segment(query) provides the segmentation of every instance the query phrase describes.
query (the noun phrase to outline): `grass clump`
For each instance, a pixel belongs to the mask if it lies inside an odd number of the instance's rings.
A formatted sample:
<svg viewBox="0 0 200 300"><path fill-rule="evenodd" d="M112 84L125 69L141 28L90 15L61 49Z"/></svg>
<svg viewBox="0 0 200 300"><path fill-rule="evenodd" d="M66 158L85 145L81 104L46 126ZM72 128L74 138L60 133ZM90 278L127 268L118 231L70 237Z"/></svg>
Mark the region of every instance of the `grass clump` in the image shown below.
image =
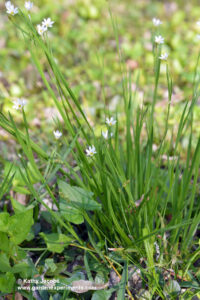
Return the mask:
<svg viewBox="0 0 200 300"><path fill-rule="evenodd" d="M11 188L18 193L28 195L28 203L24 206L11 198L11 211L5 203L0 218L3 226L0 230L2 237L1 260L4 261L0 279L0 289L3 296L8 293L21 292L19 281L34 278L42 279L53 278L58 279L59 294L53 287L46 293L38 288L38 283L29 281L30 291L23 290L22 295L32 300L37 289L41 297L65 299L73 299L74 295L81 293L77 285L84 287L83 299L110 299L111 295L117 294L117 299L177 299L189 299L199 292L199 272L196 265L199 254L199 242L196 234L200 216L198 199L199 195L200 137L193 145L193 112L199 96L198 59L194 72L192 99L185 104L178 126L175 140L169 122L173 85L168 66L166 62L166 83L168 91L168 99L164 129L160 134L159 145L155 146L155 133L159 128L155 122L155 107L158 96L160 69L167 57L162 51L163 39L158 29L152 35L154 62L154 88L149 106L135 106L136 91L132 92L132 76L124 66L123 56L118 38L118 31L115 19L111 16L120 62L123 110L111 114L105 102L104 109L104 128L99 135L89 121L79 100L57 64L48 37L48 27L52 26L51 20L36 27L27 13L19 9L17 16L9 17L22 35L36 67L61 117L55 120L54 136L58 141L54 148L49 147L46 151L31 138L26 112L25 103L20 100L14 105L21 113L23 120L23 127L21 131L12 115L0 114L0 125L15 138L20 149L20 160L6 167L0 195L3 202L5 196ZM181 159L180 143L186 133L190 135L185 160ZM66 263L75 258L71 248L82 258L77 273L75 268L67 268ZM112 284L112 271L116 274L118 280ZM110 282L106 285L97 285L99 276L102 283ZM3 275L10 279L8 285L3 280ZM45 67L40 61L41 55L45 60ZM40 218L45 221L45 226L41 225ZM137 284L133 279L137 274ZM136 81L136 88L139 81L139 75ZM25 226L27 230L21 230Z"/></svg>

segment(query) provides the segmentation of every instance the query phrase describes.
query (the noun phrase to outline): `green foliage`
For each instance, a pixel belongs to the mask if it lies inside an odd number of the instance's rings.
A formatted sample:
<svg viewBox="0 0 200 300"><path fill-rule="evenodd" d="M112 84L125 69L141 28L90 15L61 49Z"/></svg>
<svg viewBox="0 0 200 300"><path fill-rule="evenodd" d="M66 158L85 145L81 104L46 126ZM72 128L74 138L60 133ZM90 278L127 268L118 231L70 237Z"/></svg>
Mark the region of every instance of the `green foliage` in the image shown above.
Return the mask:
<svg viewBox="0 0 200 300"><path fill-rule="evenodd" d="M3 275L0 275L0 291L4 293L11 293L13 289L13 287L15 283L15 278L13 274L9 272L7 272Z"/></svg>
<svg viewBox="0 0 200 300"><path fill-rule="evenodd" d="M96 210L101 210L101 204L93 200L92 201L93 193L82 189L83 188L73 186L73 187L66 183L67 182L59 181L58 183L61 195L67 200L67 204L70 206L81 209L88 211L87 210L91 211Z"/></svg>
<svg viewBox="0 0 200 300"><path fill-rule="evenodd" d="M44 239L48 250L57 253L62 253L65 247L67 247L73 240L72 238L63 234L59 234L55 233L49 234L40 233L40 234Z"/></svg>
<svg viewBox="0 0 200 300"><path fill-rule="evenodd" d="M11 216L6 212L1 212L0 215L0 266L1 266L0 273L0 291L4 293L12 293L13 289L16 282L16 276L20 276L22 278L26 278L35 274L35 270L34 265L30 259L26 258L26 253L18 246L27 238L31 228L33 224L33 209L28 209L21 212L16 212L16 215ZM11 265L11 261L15 262L13 266Z"/></svg>
<svg viewBox="0 0 200 300"><path fill-rule="evenodd" d="M11 241L16 244L19 244L23 242L26 238L29 232L31 227L33 224L33 212L32 208L21 213L16 214L13 216L11 216L9 220L8 233L10 237L10 241Z"/></svg>
<svg viewBox="0 0 200 300"><path fill-rule="evenodd" d="M9 237L9 243L13 243L16 245L20 244L25 240L27 236L30 231L31 227L33 224L33 210L31 209L27 209L26 211L20 212L12 216L5 212L6 213L0 213L0 229L1 233L6 233ZM6 241L5 235L2 235L1 238ZM3 247L3 246L4 245L0 246Z"/></svg>
<svg viewBox="0 0 200 300"><path fill-rule="evenodd" d="M4 171L0 194L3 209L0 213L0 291L4 293L13 292L15 279L20 276L30 278L37 274L60 277L60 284L73 284L74 280L88 283L82 270L84 265L91 287L94 273L106 280L110 275L108 268L112 268L121 280L113 289L96 291L92 294L92 299L108 299L115 290L117 294L117 299L124 299L126 292L132 298L128 283L129 266L139 266L142 272L141 280L144 286L148 286L148 291L141 291L140 296L147 294L149 299L179 296L186 275L188 290L196 289L195 277L200 276L195 264L199 254L198 238L196 234L200 217L199 197L200 139L198 130L199 72L199 56L195 64L196 49L191 56L191 63L186 65L188 55L193 49L187 46L181 35L181 30L176 30L186 17L186 12L180 9L172 14L170 23L165 21L162 28L153 29L141 19L144 7L149 19L161 5L152 3L148 5L137 1L134 10L128 10L133 3L126 1L118 8L123 16L125 7L127 15L119 29L111 7L110 13L111 25L102 22L106 16L103 0L94 4L89 0L81 0L71 4L74 10L70 17L67 30L59 21L52 30L52 35L39 36L35 25L41 18L43 10L29 18L22 10L15 18L11 18L24 40L24 45L16 49L17 53L24 54L24 49L29 50L30 56L40 78L40 88L33 92L33 102L30 101L28 110L22 108L20 123L16 112L7 113L10 104L5 103L0 118L0 126L15 138L17 147L20 152L20 163L3 162ZM54 105L60 117L55 119L55 124L62 132L62 137L56 144L42 135L53 129L53 125L47 126L40 137L35 129L33 138L30 122L36 97L45 101L42 105L37 101L37 111L42 111L48 105ZM10 202L15 213L11 216L4 202L11 188L15 192L27 195L29 203L27 206L18 203L13 196ZM10 95L1 97L8 102L10 96L20 96L25 89L25 82L20 82L21 87L12 86L9 91ZM177 108L173 102L177 89L172 83L171 75L178 81L178 91L183 90L184 96L179 96ZM154 37L162 32L167 37L165 46L154 44ZM159 57L163 50L171 51L170 62L165 66ZM124 37L124 25L134 19L138 26L136 30L130 29ZM86 156L85 149L93 144L97 152L91 157ZM71 262L77 257L81 260L80 264L67 267L64 257ZM34 265L26 251L37 252L37 259ZM112 116L117 121L112 127L105 123L105 119ZM188 42L194 41L194 32L190 29L185 38ZM103 128L108 130L108 139L104 139L100 134ZM171 279L165 283L164 271L170 273ZM63 299L72 295L71 290L62 293ZM70 254L70 247L75 247L77 256ZM55 14L62 8L54 2ZM97 64L93 54L99 48ZM30 61L26 56L26 63L20 63L19 70ZM32 226L36 222L39 228L36 233ZM42 297L54 297L42 291ZM146 101L141 106L141 92ZM169 40L169 32L177 31ZM66 53L68 67L63 63ZM48 225L44 225L41 221L42 216ZM30 242L31 248L22 247ZM73 51L81 45L81 51ZM40 214L41 207L47 211ZM109 30L112 23L114 33ZM92 78L91 83L82 84ZM98 87L94 92L94 81ZM82 78L76 74L85 73ZM159 14L164 15L164 7ZM116 61L116 49L118 53L118 61ZM125 65L130 65L128 73ZM38 248L45 243L46 248ZM146 53L151 47L152 53ZM87 107L92 104L92 111ZM133 294L137 294L133 287Z"/></svg>
<svg viewBox="0 0 200 300"><path fill-rule="evenodd" d="M109 300L112 294L113 290L107 290L109 291L103 290L99 290L101 291L95 291L92 296L92 300Z"/></svg>
<svg viewBox="0 0 200 300"><path fill-rule="evenodd" d="M167 283L164 289L164 295L165 293L166 297L170 297L172 299L176 299L179 294L180 294L181 290L181 289L177 281L173 280L172 280L168 283Z"/></svg>
<svg viewBox="0 0 200 300"><path fill-rule="evenodd" d="M65 220L66 220L75 224L82 224L84 222L84 218L80 210L80 209L77 208L67 204L65 199L60 198L60 206L59 204L61 214Z"/></svg>

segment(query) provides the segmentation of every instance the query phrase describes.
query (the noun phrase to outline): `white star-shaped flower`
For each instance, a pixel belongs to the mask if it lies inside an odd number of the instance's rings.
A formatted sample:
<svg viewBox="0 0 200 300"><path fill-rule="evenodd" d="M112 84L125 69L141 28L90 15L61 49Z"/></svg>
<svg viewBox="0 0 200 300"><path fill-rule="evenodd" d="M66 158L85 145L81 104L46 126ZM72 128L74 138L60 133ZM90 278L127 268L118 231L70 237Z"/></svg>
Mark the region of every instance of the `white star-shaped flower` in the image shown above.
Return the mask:
<svg viewBox="0 0 200 300"><path fill-rule="evenodd" d="M112 126L116 124L117 121L113 119L115 118L111 117L110 119L108 118L106 118L106 123L108 126Z"/></svg>
<svg viewBox="0 0 200 300"><path fill-rule="evenodd" d="M17 100L13 101L13 108L17 110L21 109L26 105L27 101L24 99L17 98Z"/></svg>
<svg viewBox="0 0 200 300"><path fill-rule="evenodd" d="M53 132L56 139L58 139L62 136L62 132L61 132L58 130L57 130Z"/></svg>
<svg viewBox="0 0 200 300"><path fill-rule="evenodd" d="M39 24L38 26L37 24L37 30L39 35L43 35L44 32L47 31L47 27Z"/></svg>
<svg viewBox="0 0 200 300"><path fill-rule="evenodd" d="M7 1L5 4L6 9L7 9L12 6L11 1Z"/></svg>
<svg viewBox="0 0 200 300"><path fill-rule="evenodd" d="M154 26L158 27L159 26L163 23L162 22L160 19L154 18L152 20Z"/></svg>
<svg viewBox="0 0 200 300"><path fill-rule="evenodd" d="M168 57L168 54L166 53L162 54L161 55L159 58L161 60L162 60L166 61Z"/></svg>
<svg viewBox="0 0 200 300"><path fill-rule="evenodd" d="M33 5L34 4L30 1L26 1L24 7L25 5L26 10L30 11L32 9Z"/></svg>
<svg viewBox="0 0 200 300"><path fill-rule="evenodd" d="M109 137L109 133L108 130L104 132L102 132L102 136L106 139L110 138ZM110 137L114 136L113 135L113 133L110 133Z"/></svg>
<svg viewBox="0 0 200 300"><path fill-rule="evenodd" d="M6 10L7 14L9 14L13 16L17 14L18 12L18 8L17 7L15 8L13 4L12 5L11 1L7 1L5 4L5 6L7 10L7 12Z"/></svg>
<svg viewBox="0 0 200 300"><path fill-rule="evenodd" d="M90 146L89 146L87 150L86 148L86 155L90 157L92 157L97 153L94 145Z"/></svg>
<svg viewBox="0 0 200 300"><path fill-rule="evenodd" d="M163 44L164 43L164 39L160 34L159 36L155 36L155 43L159 44Z"/></svg>
<svg viewBox="0 0 200 300"><path fill-rule="evenodd" d="M42 25L48 28L53 26L54 23L55 22L50 19L52 18L47 18L49 19L44 19L42 23Z"/></svg>

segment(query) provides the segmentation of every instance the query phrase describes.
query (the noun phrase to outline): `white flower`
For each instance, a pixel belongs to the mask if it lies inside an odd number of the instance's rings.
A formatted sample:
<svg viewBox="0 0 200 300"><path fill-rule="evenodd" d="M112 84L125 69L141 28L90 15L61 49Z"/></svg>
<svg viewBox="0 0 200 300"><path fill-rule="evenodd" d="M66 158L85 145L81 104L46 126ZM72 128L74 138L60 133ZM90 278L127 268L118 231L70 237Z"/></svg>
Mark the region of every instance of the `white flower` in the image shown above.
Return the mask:
<svg viewBox="0 0 200 300"><path fill-rule="evenodd" d="M200 20L196 22L197 26L199 26L200 28Z"/></svg>
<svg viewBox="0 0 200 300"><path fill-rule="evenodd" d="M58 139L62 136L62 132L61 132L58 130L57 130L53 132L56 139Z"/></svg>
<svg viewBox="0 0 200 300"><path fill-rule="evenodd" d="M108 130L104 132L102 132L102 136L106 139L110 138L109 137L108 132ZM113 133L110 133L110 137L114 136L113 135Z"/></svg>
<svg viewBox="0 0 200 300"><path fill-rule="evenodd" d="M200 40L200 34L197 34L196 36L197 40Z"/></svg>
<svg viewBox="0 0 200 300"><path fill-rule="evenodd" d="M11 1L7 1L5 4L6 9L7 9L12 6Z"/></svg>
<svg viewBox="0 0 200 300"><path fill-rule="evenodd" d="M48 28L48 27L52 27L54 23L54 21L51 21L51 18L47 18L49 19L44 19L42 23L42 25Z"/></svg>
<svg viewBox="0 0 200 300"><path fill-rule="evenodd" d="M154 26L156 26L156 27L162 24L163 23L159 20L161 19L153 18L152 21Z"/></svg>
<svg viewBox="0 0 200 300"><path fill-rule="evenodd" d="M164 39L160 34L159 36L155 36L155 43L159 44L163 44L164 43Z"/></svg>
<svg viewBox="0 0 200 300"><path fill-rule="evenodd" d="M26 1L24 7L25 5L26 10L28 10L28 11L32 9L33 5L34 4L30 1Z"/></svg>
<svg viewBox="0 0 200 300"><path fill-rule="evenodd" d="M117 121L113 119L115 118L111 117L110 119L108 118L106 118L106 124L109 126L115 125L115 124Z"/></svg>
<svg viewBox="0 0 200 300"><path fill-rule="evenodd" d="M152 150L155 151L158 149L158 146L155 144L152 145Z"/></svg>
<svg viewBox="0 0 200 300"><path fill-rule="evenodd" d="M26 105L27 101L24 99L17 98L17 100L13 101L13 105L14 103L13 108L17 110L18 110L22 108Z"/></svg>
<svg viewBox="0 0 200 300"><path fill-rule="evenodd" d="M161 60L162 60L166 61L168 57L168 54L166 53L162 54L161 55L159 58Z"/></svg>
<svg viewBox="0 0 200 300"><path fill-rule="evenodd" d="M37 30L39 35L43 35L44 32L47 31L47 27L42 25L37 25Z"/></svg>
<svg viewBox="0 0 200 300"><path fill-rule="evenodd" d="M89 146L87 150L86 148L86 155L90 157L92 157L97 153L94 145L90 146Z"/></svg>
<svg viewBox="0 0 200 300"><path fill-rule="evenodd" d="M9 1L8 0L5 4L5 6L7 10L6 12L11 15L13 16L17 14L18 12L18 8L17 7L15 8L13 4Z"/></svg>

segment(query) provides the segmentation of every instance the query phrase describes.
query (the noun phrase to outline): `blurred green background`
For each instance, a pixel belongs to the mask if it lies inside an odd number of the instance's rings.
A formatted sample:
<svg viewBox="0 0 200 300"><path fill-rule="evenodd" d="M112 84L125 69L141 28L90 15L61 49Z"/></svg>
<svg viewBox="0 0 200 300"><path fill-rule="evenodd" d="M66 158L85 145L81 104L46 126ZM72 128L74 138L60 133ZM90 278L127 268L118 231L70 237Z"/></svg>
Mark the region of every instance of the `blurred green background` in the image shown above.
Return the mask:
<svg viewBox="0 0 200 300"><path fill-rule="evenodd" d="M99 133L98 125L103 123L104 115L104 100L109 110L120 112L123 104L119 58L109 10L118 24L119 40L120 46L123 51L125 63L132 75L132 91L136 90L136 79L139 75L139 86L135 105L139 105L144 101L145 105L151 102L154 82L153 71L152 36L157 29L152 24L152 17L160 18L163 23L157 31L166 39L162 50L169 53L168 63L173 81L172 112L169 123L176 132L179 117L186 102L191 100L193 75L200 48L200 40L196 37L200 32L200 28L196 23L200 18L200 8L199 1L166 1L130 0L116 1L95 0L68 0L50 1L34 1L34 7L31 12L32 21L36 25L41 22L43 18L50 17L56 22L49 32L49 38L55 57L63 72L65 77L79 99L86 114ZM20 124L21 114L12 109L12 101L17 97L22 97L28 100L26 110L32 133L36 140L48 145L53 138L52 130L56 127L53 120L57 115L53 102L45 88L41 79L31 60L30 55L19 32L9 20L5 10L5 3L1 1L0 10L0 96L1 111L5 113L9 110L13 113L16 119ZM158 93L159 97L156 109L156 118L159 130L161 129L166 113L168 99L167 95L166 64L161 63L161 75ZM7 155L7 148L10 142L9 137L4 131L0 130L1 147L3 155ZM195 108L194 117L196 124L194 133L199 133L200 123L200 101ZM15 5L21 8L24 6L24 1L12 1ZM183 149L187 144L187 137L182 142ZM20 24L19 16L14 16L16 23ZM41 55L41 62L46 64L45 60ZM49 75L47 71L47 79Z"/></svg>

